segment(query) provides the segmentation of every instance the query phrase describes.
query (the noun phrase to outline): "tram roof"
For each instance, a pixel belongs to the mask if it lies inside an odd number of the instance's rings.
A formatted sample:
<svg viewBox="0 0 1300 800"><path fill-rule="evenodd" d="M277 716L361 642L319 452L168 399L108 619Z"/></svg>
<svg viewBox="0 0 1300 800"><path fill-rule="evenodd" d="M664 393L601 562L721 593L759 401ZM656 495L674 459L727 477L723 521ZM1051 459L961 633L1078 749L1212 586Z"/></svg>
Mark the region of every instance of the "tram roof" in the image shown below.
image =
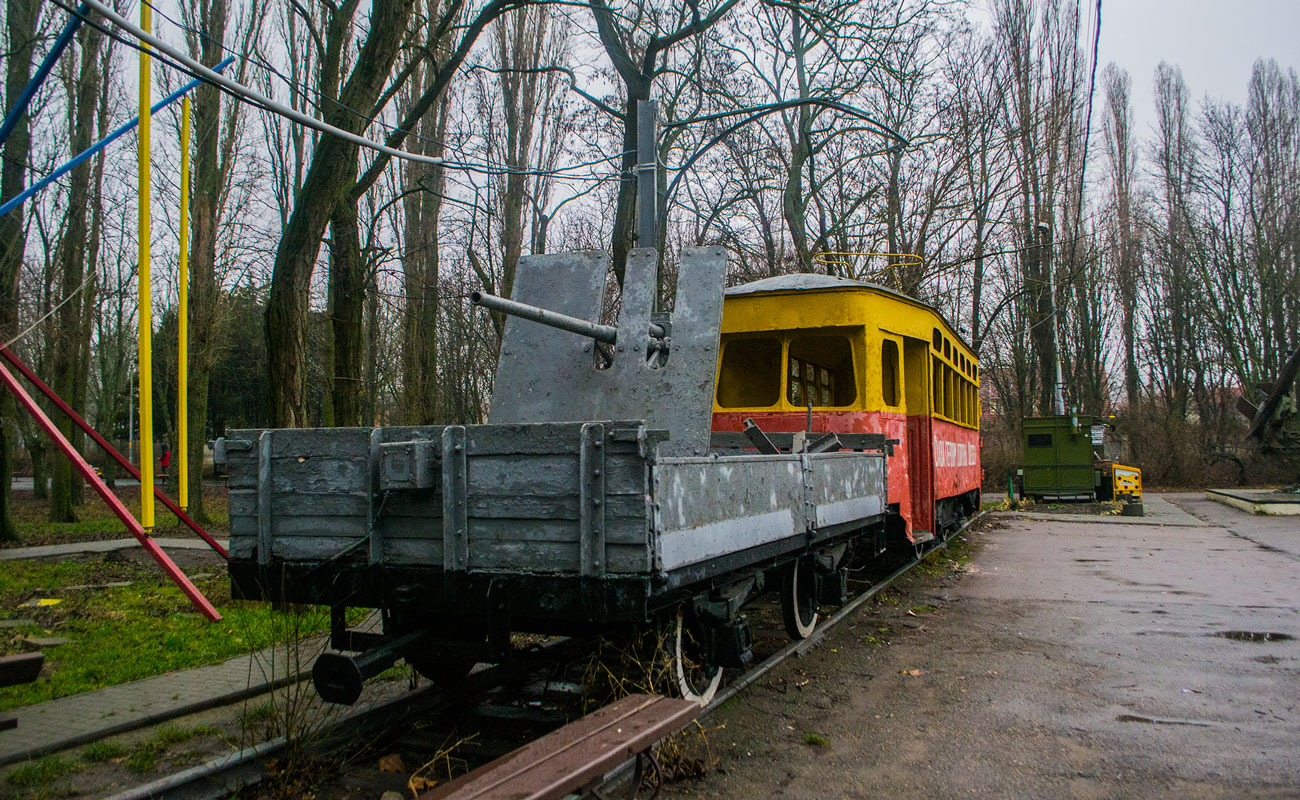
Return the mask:
<svg viewBox="0 0 1300 800"><path fill-rule="evenodd" d="M836 276L817 273L790 273L771 277L727 288L724 295L731 297L783 292L844 290L858 289L872 291L892 296L907 303L924 308L934 314L962 344L974 353L974 349L947 319L943 313L930 304L883 285Z"/></svg>

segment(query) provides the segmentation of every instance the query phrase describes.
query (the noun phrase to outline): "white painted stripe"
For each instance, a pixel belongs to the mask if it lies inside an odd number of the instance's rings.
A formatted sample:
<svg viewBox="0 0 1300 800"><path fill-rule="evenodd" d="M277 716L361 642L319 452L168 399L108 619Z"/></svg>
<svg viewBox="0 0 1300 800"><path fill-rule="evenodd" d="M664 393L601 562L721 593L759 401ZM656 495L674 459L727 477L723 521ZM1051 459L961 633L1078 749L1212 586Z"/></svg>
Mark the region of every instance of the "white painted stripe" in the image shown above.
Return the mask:
<svg viewBox="0 0 1300 800"><path fill-rule="evenodd" d="M829 526L862 519L881 513L882 509L881 498L876 496L863 496L817 506L816 517L818 529Z"/></svg>
<svg viewBox="0 0 1300 800"><path fill-rule="evenodd" d="M689 529L670 531L659 535L658 548L663 569L668 570L786 538L800 532L796 525L793 513L788 509L780 509L772 512L709 523Z"/></svg>

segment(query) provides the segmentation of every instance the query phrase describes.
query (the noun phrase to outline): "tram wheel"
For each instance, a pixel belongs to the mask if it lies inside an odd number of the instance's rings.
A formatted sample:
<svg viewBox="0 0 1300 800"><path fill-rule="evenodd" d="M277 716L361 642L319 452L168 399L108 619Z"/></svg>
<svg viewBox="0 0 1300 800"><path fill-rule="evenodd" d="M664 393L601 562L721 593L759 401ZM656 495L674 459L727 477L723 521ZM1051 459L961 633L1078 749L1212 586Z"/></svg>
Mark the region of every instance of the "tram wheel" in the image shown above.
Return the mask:
<svg viewBox="0 0 1300 800"><path fill-rule="evenodd" d="M810 636L819 618L814 570L811 558L802 558L797 560L785 570L781 600L784 623L787 633L792 639L801 640Z"/></svg>
<svg viewBox="0 0 1300 800"><path fill-rule="evenodd" d="M722 667L705 663L704 652L701 641L693 635L689 627L685 624L683 612L680 608L677 613L673 637L673 669L681 698L705 706L712 701L720 686L723 672Z"/></svg>
<svg viewBox="0 0 1300 800"><path fill-rule="evenodd" d="M477 662L466 659L439 657L428 657L408 656L407 661L419 674L441 689L448 689L456 687L466 679Z"/></svg>

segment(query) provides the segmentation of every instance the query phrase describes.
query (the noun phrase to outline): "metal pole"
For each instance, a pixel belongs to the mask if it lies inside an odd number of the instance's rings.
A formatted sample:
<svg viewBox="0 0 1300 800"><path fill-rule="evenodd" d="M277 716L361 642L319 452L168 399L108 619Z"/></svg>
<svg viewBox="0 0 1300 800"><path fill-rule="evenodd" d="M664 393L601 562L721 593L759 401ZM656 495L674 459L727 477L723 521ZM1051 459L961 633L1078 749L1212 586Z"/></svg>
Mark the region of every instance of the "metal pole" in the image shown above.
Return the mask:
<svg viewBox="0 0 1300 800"><path fill-rule="evenodd" d="M148 536L147 532L89 464L9 371L0 364L0 383L13 394L19 405L29 413L38 425L71 462L74 469L96 492L110 509L192 603L210 621L221 621L221 615L154 540Z"/></svg>
<svg viewBox="0 0 1300 800"><path fill-rule="evenodd" d="M138 116L119 127L45 177L34 183L22 192L0 205L0 217L8 213L47 186L103 150L110 144L136 127L139 121ZM151 110L155 114L199 85L203 81L196 79L186 84L154 105ZM213 68L217 73L221 72L233 62L234 58L232 55Z"/></svg>
<svg viewBox="0 0 1300 800"><path fill-rule="evenodd" d="M638 159L637 176L638 186L637 215L637 247L657 248L657 157L657 101L637 101L637 131Z"/></svg>
<svg viewBox="0 0 1300 800"><path fill-rule="evenodd" d="M126 471L129 475L138 480L141 475L130 461L97 432L83 417L70 407L22 361L8 349L0 347L0 356L5 360L38 390ZM219 554L224 558L228 557L227 550L166 496L161 489L155 486L154 494L156 498ZM128 457L134 422L134 395L129 392ZM128 384L130 387L130 375L128 375Z"/></svg>
<svg viewBox="0 0 1300 800"><path fill-rule="evenodd" d="M178 498L181 509L188 510L188 257L189 235L189 185L190 101L187 95L182 101L181 149L179 261L178 334L178 437L177 448Z"/></svg>
<svg viewBox="0 0 1300 800"><path fill-rule="evenodd" d="M128 464L135 455L134 451L135 437L135 409L136 397L132 374L128 371L127 377L128 381L128 431L127 454ZM131 467L129 471L134 471L134 467Z"/></svg>
<svg viewBox="0 0 1300 800"><path fill-rule="evenodd" d="M83 2L70 17L61 33L39 66L37 71L0 125L0 144L4 143L27 110L31 100L39 89L66 47L72 40L84 17L90 13L89 7Z"/></svg>
<svg viewBox="0 0 1300 800"><path fill-rule="evenodd" d="M147 45L140 48L139 71L138 202L138 369L140 392L140 432L141 512L140 525L149 533L154 526L154 494L146 489L154 488L152 397L152 341L150 251L151 237L150 208L151 58ZM151 5L145 2L140 5L141 27L147 32L151 32Z"/></svg>

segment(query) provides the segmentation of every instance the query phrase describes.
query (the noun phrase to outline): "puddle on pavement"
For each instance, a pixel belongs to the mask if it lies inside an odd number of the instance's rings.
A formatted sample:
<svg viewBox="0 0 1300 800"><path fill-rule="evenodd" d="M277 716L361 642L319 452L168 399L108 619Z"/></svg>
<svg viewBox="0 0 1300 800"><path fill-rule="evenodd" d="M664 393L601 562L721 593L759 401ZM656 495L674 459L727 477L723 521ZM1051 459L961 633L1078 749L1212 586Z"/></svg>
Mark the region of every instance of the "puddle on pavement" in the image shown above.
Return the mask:
<svg viewBox="0 0 1300 800"><path fill-rule="evenodd" d="M1166 725L1181 725L1201 727L1211 727L1212 723L1203 721L1176 719L1156 718L1131 714L1121 714L1116 717L1116 721L1125 722L1133 722L1149 724Z"/></svg>
<svg viewBox="0 0 1300 800"><path fill-rule="evenodd" d="M1236 641L1259 643L1290 641L1296 637L1286 633L1241 631L1232 630L1217 632L1211 635Z"/></svg>

